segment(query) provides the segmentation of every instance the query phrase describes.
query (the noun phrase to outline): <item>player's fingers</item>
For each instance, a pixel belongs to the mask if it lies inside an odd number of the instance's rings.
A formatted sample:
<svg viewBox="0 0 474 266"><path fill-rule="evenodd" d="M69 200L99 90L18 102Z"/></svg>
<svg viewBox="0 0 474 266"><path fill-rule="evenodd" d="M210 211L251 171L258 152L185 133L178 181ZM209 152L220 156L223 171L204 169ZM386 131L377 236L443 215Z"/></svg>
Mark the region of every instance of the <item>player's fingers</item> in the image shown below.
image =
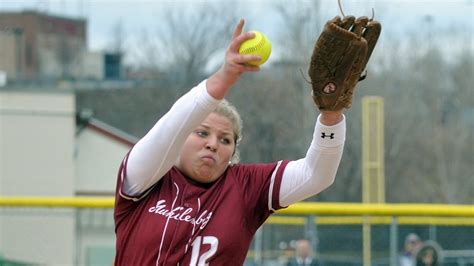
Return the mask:
<svg viewBox="0 0 474 266"><path fill-rule="evenodd" d="M239 75L245 72L255 72L260 70L260 68L258 65L246 64L235 64L231 67L234 69L235 73L239 73Z"/></svg>
<svg viewBox="0 0 474 266"><path fill-rule="evenodd" d="M236 27L232 36L232 39L234 39L238 37L242 32L245 22L244 19L240 19Z"/></svg>
<svg viewBox="0 0 474 266"><path fill-rule="evenodd" d="M355 17L353 16L345 16L342 20L342 22L340 24L341 27L347 30L349 30L353 24L355 20Z"/></svg>
<svg viewBox="0 0 474 266"><path fill-rule="evenodd" d="M238 52L239 49L242 43L247 40L251 39L255 37L255 33L253 32L246 32L242 34L240 34L234 38L229 47L229 50L232 52Z"/></svg>
<svg viewBox="0 0 474 266"><path fill-rule="evenodd" d="M357 18L354 23L353 27L351 28L351 32L352 32L358 36L361 36L362 33L365 28L366 27L369 20L368 17L364 16Z"/></svg>
<svg viewBox="0 0 474 266"><path fill-rule="evenodd" d="M239 55L235 58L234 62L238 64L246 64L250 62L256 61L260 61L261 59L262 58L258 55L252 54L247 54L245 55Z"/></svg>

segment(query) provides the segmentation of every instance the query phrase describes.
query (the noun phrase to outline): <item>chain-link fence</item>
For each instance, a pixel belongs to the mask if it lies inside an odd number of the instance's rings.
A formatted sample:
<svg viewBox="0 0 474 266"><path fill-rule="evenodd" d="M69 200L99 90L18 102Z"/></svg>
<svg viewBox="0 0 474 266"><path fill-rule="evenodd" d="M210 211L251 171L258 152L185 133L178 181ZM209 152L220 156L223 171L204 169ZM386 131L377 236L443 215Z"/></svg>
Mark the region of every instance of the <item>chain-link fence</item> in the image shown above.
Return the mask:
<svg viewBox="0 0 474 266"><path fill-rule="evenodd" d="M295 242L300 239L306 239L311 242L315 259L322 265L364 265L364 245L369 245L370 252L369 265L400 265L400 258L405 252L406 237L411 234L416 234L422 243L436 242L441 249L439 255L443 265L474 265L474 218L450 217L451 218L430 217L373 217L366 219L359 217L335 216L331 217L323 216L275 216L270 219L259 231L254 239L247 261L247 265L285 265L288 260L295 255ZM370 228L368 240L364 238L364 222L369 222L365 226Z"/></svg>

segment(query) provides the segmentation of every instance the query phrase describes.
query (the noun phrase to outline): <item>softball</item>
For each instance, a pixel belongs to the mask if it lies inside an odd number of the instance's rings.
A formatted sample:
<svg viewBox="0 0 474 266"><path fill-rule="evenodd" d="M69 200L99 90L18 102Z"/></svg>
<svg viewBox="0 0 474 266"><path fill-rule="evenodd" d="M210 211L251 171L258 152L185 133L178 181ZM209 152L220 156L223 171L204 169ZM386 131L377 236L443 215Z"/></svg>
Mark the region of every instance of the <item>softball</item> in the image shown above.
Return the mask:
<svg viewBox="0 0 474 266"><path fill-rule="evenodd" d="M258 61L251 61L247 64L258 66L266 62L269 57L271 53L272 45L268 39L265 35L258 31L252 31L255 35L255 37L251 39L244 41L241 45L239 49L239 54L250 54L259 55L262 59Z"/></svg>

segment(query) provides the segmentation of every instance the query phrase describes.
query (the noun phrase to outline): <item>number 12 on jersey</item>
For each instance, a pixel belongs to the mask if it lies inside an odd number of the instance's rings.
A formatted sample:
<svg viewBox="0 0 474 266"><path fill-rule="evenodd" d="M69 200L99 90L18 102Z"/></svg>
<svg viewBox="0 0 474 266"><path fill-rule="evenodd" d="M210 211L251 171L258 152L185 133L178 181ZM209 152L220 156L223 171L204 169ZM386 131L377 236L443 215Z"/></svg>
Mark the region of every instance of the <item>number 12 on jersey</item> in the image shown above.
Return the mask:
<svg viewBox="0 0 474 266"><path fill-rule="evenodd" d="M213 236L199 236L193 241L192 246L192 255L191 259L190 266L204 265L208 265L207 260L215 254L217 250L219 242L217 238ZM204 245L210 245L210 249L202 254L203 255L199 256L200 254L201 246L203 246Z"/></svg>

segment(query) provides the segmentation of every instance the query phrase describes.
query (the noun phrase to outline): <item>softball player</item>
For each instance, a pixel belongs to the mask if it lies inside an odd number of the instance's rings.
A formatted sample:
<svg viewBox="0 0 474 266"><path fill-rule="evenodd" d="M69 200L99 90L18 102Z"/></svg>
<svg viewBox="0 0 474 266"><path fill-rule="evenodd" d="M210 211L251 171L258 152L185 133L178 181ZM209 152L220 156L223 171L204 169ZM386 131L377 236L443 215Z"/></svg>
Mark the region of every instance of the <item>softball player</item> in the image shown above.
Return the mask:
<svg viewBox="0 0 474 266"><path fill-rule="evenodd" d="M116 252L115 265L242 265L244 261L253 236L268 217L277 210L321 192L333 182L342 154L345 137L345 121L341 111L333 112L321 112L316 123L312 140L305 157L294 161L284 160L272 163L239 164L237 145L241 137L242 123L236 109L223 99L243 73L259 71L259 67L246 65L247 62L259 60L259 56L238 54L238 48L242 42L253 37L251 32L242 33L245 21L241 20L236 27L222 67L215 73L177 100L172 107L138 143L134 146L121 163L117 181L115 210Z"/></svg>

